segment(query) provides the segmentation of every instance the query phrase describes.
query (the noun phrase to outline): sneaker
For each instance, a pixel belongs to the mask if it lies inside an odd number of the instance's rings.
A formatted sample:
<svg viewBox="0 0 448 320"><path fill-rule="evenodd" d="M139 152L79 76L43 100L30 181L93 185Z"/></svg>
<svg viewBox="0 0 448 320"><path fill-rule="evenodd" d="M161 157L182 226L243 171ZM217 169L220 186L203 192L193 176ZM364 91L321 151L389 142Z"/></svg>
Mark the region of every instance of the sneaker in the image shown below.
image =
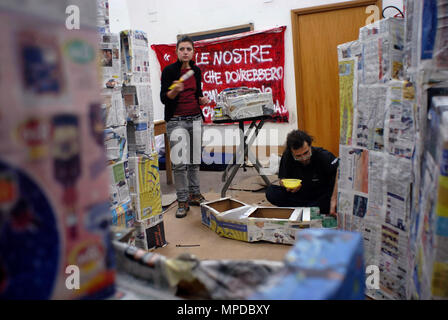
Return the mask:
<svg viewBox="0 0 448 320"><path fill-rule="evenodd" d="M205 202L206 200L202 195L202 194L198 193L200 194L190 194L189 199L189 204L195 206L200 206L200 204Z"/></svg>
<svg viewBox="0 0 448 320"><path fill-rule="evenodd" d="M189 207L188 202L178 202L178 208L176 212L176 218L182 218L186 216L190 208Z"/></svg>

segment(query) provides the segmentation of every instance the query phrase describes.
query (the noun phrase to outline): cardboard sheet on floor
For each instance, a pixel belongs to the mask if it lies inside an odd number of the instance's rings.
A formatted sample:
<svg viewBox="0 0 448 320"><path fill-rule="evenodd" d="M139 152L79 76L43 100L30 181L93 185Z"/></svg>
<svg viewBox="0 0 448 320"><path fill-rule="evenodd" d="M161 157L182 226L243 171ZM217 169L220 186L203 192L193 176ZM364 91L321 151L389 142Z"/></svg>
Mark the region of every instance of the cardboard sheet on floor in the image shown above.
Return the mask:
<svg viewBox="0 0 448 320"><path fill-rule="evenodd" d="M162 197L162 207L166 207L169 206L177 200L177 197L175 193L171 193L173 194L163 194Z"/></svg>
<svg viewBox="0 0 448 320"><path fill-rule="evenodd" d="M180 219L175 218L176 206L174 206L164 213L165 235L168 245L163 248L157 248L154 252L173 258L183 253L187 252L197 256L200 260L219 259L228 259L232 260L243 259L256 259L276 261L283 261L285 254L293 247L288 245L260 242L251 243L224 238L210 231L208 227L202 224L201 217L200 207L190 207L187 217ZM238 192L239 198L249 204L260 202L264 194L260 193L246 192ZM220 198L220 194L215 193L204 194L207 200L215 200Z"/></svg>
<svg viewBox="0 0 448 320"><path fill-rule="evenodd" d="M229 189L233 190L254 191L259 191L266 188L266 185L261 177L262 176L256 175L258 176L253 176L243 180L241 182L231 186ZM274 183L279 180L277 176L267 176L267 177L271 183Z"/></svg>

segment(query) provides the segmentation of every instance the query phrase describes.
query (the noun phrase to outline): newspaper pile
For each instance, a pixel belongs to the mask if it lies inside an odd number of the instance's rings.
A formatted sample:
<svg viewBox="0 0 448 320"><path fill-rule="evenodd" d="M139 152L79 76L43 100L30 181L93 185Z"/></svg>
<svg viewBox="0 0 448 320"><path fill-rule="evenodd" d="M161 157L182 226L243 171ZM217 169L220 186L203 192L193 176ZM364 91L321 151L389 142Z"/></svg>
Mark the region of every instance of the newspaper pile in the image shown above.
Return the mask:
<svg viewBox="0 0 448 320"><path fill-rule="evenodd" d="M338 46L341 118L340 147L340 168L338 180L338 224L341 229L360 232L363 236L366 265L379 266L381 290L369 289L365 292L373 298L406 299L410 296L409 242L411 223L410 217L413 179L411 159L415 149L415 88L413 83L405 80L403 67L404 51L404 23L402 19L388 18L361 28L358 40Z"/></svg>
<svg viewBox="0 0 448 320"><path fill-rule="evenodd" d="M108 14L109 5L107 0L98 0L97 4L100 51L100 63L102 74L103 121L105 126L104 137L110 184L109 191L109 197L112 225L123 228L136 228L136 234L131 242L146 250L166 245L164 237L157 152L155 150L153 107L149 74L149 49L147 36L144 32L131 30L123 31L118 34L110 33Z"/></svg>
<svg viewBox="0 0 448 320"><path fill-rule="evenodd" d="M413 171L414 179L413 200L411 208L411 234L409 256L409 264L411 272L410 293L413 298L426 299L448 299L448 253L446 249L448 242L448 213L446 205L447 194L445 184L447 173L447 130L448 64L448 19L448 0L435 0L433 1L406 1L406 7L412 13L406 17L406 24L407 30L405 48L408 48L406 61L409 65L407 75L416 85L416 150L413 157Z"/></svg>
<svg viewBox="0 0 448 320"><path fill-rule="evenodd" d="M2 140L0 147L0 299L100 299L113 295L115 275L111 242L109 236L108 176L104 154L100 91L98 84L99 76L96 57L98 43L95 25L95 7L89 0L63 1L58 0L40 1L3 1L0 5L0 38L2 43L0 77L0 136ZM81 13L81 32L70 30L65 25L66 9L70 5L76 5ZM74 274L73 265L77 267L79 285L70 286L66 281L68 273ZM76 287L88 290L72 290Z"/></svg>
<svg viewBox="0 0 448 320"><path fill-rule="evenodd" d="M448 1L408 1L405 7L409 10L405 20L392 18L384 19L360 29L360 39L338 46L341 118L340 147L340 170L338 184L338 222L340 228L359 232L363 234L366 265L377 265L380 271L380 290L368 289L365 294L377 299L411 299L448 298L448 269L446 248L448 231L439 182L447 172L444 168L443 119L447 116L442 113L447 100L431 101L433 95L448 96L448 78L443 66L446 43L447 37L443 37ZM434 39L432 56L428 58L424 51L415 50L428 45L427 39ZM435 23L437 28L426 28L424 23Z"/></svg>
<svg viewBox="0 0 448 320"><path fill-rule="evenodd" d="M215 119L226 115L235 120L262 116L265 115L272 115L274 112L274 106L272 97L272 93L262 93L260 89L256 88L239 87L237 88L229 88L222 91L217 98L217 105L216 107L217 111L214 116Z"/></svg>
<svg viewBox="0 0 448 320"><path fill-rule="evenodd" d="M129 170L130 192L133 207L136 214L136 221L135 225L136 231L135 245L140 248L147 250L158 247L162 247L167 244L165 240L162 208L159 170L158 161L158 155L155 151L151 157L143 156L129 158Z"/></svg>

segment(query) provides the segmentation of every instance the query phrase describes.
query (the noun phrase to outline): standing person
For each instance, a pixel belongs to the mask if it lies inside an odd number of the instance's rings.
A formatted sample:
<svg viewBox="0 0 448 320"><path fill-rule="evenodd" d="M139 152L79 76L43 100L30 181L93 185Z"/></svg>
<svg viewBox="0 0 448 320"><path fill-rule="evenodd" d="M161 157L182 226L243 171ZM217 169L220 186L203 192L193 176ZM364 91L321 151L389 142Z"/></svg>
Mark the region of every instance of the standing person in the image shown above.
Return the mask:
<svg viewBox="0 0 448 320"><path fill-rule="evenodd" d="M167 124L167 132L170 138L171 149L178 206L176 217L181 218L186 216L190 205L199 205L205 200L200 191L199 173L202 136L202 113L200 105L205 105L209 103L209 99L203 96L201 85L201 71L192 60L194 55L194 44L191 38L183 37L177 42L176 51L178 59L175 63L169 65L162 70L160 98L165 107L165 120ZM184 81L178 80L190 70L194 71L194 75ZM181 155L174 153L178 150ZM177 141L180 135L182 140Z"/></svg>
<svg viewBox="0 0 448 320"><path fill-rule="evenodd" d="M287 147L282 156L278 176L280 180L280 186L271 185L266 191L266 196L268 201L277 206L284 207L305 207L318 206L321 213L336 215L337 193L337 172L339 161L332 153L322 148L311 146L313 138L305 132L298 130L292 130L287 137ZM286 178L303 180L300 186L294 189L286 189L281 180Z"/></svg>

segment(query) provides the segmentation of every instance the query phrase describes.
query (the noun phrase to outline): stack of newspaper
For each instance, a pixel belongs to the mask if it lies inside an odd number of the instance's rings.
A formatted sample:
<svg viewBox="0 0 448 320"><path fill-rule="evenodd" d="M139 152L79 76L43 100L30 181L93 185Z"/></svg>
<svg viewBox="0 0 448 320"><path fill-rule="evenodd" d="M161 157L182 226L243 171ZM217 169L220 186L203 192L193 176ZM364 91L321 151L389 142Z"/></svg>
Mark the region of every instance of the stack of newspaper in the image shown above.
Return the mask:
<svg viewBox="0 0 448 320"><path fill-rule="evenodd" d="M272 98L272 93L263 93L257 88L237 87L239 88L229 88L224 90L218 95L217 102L217 109L222 110L222 114L228 116L234 120L256 117L267 115L272 115L274 112L274 106Z"/></svg>
<svg viewBox="0 0 448 320"><path fill-rule="evenodd" d="M341 118L340 147L340 172L338 184L338 200L339 228L363 233L366 265L378 265L381 275L379 289L367 288L367 294L374 298L410 299L448 298L448 262L448 256L443 249L448 242L448 215L444 201L446 192L443 182L446 176L446 149L448 78L446 70L446 18L448 10L448 0L422 1L407 0L405 6L408 11L405 20L389 18L361 28L359 40L338 46Z"/></svg>

